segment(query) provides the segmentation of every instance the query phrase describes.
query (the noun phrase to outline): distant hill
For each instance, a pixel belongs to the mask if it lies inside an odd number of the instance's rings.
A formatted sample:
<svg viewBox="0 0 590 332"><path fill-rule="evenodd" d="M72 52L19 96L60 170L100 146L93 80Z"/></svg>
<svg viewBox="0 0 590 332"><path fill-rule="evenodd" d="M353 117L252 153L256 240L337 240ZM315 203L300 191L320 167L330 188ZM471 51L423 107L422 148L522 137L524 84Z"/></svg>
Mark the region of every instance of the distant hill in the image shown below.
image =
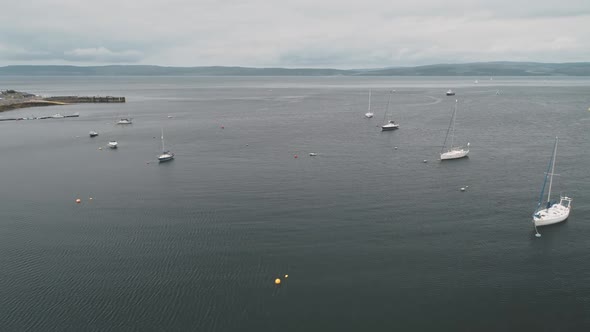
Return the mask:
<svg viewBox="0 0 590 332"><path fill-rule="evenodd" d="M339 75L344 76L590 76L590 62L570 63L499 62L481 62L477 63L451 64L439 64L411 67L397 67L377 69L354 69L348 70L300 68L302 69L231 67L220 66L202 67L172 67L141 65L80 66L48 66L26 65L0 67L0 75L53 76L335 76Z"/></svg>
<svg viewBox="0 0 590 332"><path fill-rule="evenodd" d="M50 66L20 65L18 66L10 66L0 67L0 75L19 75L42 76L323 76L346 75L352 74L350 71L333 69L302 69L268 68L228 67L221 66L201 67L171 67L140 65L121 65L99 66Z"/></svg>
<svg viewBox="0 0 590 332"><path fill-rule="evenodd" d="M544 63L522 62L483 62L481 63L449 64L440 64L412 67L379 69L363 73L364 75L385 76L590 76L590 62L576 63Z"/></svg>

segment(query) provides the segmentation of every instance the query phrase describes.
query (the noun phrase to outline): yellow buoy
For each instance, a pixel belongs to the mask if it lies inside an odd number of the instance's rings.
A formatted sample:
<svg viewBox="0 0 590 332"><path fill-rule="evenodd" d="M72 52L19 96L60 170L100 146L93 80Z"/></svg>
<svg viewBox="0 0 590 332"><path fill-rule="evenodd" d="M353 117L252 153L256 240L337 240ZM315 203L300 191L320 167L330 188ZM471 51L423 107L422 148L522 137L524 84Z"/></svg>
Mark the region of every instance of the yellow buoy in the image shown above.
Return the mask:
<svg viewBox="0 0 590 332"><path fill-rule="evenodd" d="M276 278L275 280L275 284L277 285L281 284L281 279L280 278Z"/></svg>
<svg viewBox="0 0 590 332"><path fill-rule="evenodd" d="M287 274L283 277L288 278L288 274Z"/></svg>

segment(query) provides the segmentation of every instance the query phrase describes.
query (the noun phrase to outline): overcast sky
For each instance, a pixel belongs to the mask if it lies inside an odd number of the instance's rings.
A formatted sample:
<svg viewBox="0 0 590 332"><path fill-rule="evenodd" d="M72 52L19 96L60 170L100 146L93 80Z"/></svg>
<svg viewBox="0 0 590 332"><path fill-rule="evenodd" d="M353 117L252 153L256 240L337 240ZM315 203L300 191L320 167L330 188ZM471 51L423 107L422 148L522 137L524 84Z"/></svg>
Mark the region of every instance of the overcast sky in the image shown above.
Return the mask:
<svg viewBox="0 0 590 332"><path fill-rule="evenodd" d="M64 64L79 65L144 64L174 66L222 66L363 68L485 61L504 61L569 62L590 61L590 0L418 0L408 1L384 0L156 0L46 0L6 1L0 8L0 66L20 64Z"/></svg>

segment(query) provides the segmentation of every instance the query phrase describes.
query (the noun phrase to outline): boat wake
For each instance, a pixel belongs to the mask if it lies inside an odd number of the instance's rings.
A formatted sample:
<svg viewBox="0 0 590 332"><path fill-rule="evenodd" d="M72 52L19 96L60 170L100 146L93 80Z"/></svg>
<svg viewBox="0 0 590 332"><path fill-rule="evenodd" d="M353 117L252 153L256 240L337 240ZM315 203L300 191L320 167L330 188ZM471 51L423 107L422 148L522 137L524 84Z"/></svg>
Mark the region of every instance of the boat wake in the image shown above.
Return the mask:
<svg viewBox="0 0 590 332"><path fill-rule="evenodd" d="M441 102L442 100L442 98L440 98L432 96L424 96L433 100L432 102L423 103L411 104L403 105L409 107L426 106L435 105Z"/></svg>

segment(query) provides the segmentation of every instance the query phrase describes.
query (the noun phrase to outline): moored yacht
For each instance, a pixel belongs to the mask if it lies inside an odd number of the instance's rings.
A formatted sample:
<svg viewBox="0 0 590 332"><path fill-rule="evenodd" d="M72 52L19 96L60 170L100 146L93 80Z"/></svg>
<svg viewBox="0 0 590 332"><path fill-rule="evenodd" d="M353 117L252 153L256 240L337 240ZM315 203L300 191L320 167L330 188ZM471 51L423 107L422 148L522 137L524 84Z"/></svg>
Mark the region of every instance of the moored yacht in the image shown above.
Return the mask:
<svg viewBox="0 0 590 332"><path fill-rule="evenodd" d="M444 142L441 150L440 157L441 161L443 160L458 159L468 156L470 143L467 143L466 147L454 145L455 127L457 109L457 105L458 101L456 100L453 113L452 115L451 122L447 131L447 135ZM450 135L450 146L444 151L449 137Z"/></svg>
<svg viewBox="0 0 590 332"><path fill-rule="evenodd" d="M569 197L560 195L559 202L551 201L551 193L555 168L558 138L556 136L555 140L553 152L547 171L545 174L545 178L537 207L533 215L533 222L536 231L536 226L542 226L549 225L561 222L568 219L571 208L573 199ZM547 182L549 178L549 182L546 205L543 204L544 189ZM537 230L536 236L541 237Z"/></svg>
<svg viewBox="0 0 590 332"><path fill-rule="evenodd" d="M382 126L381 125L382 131L387 131L394 130L399 128L399 124L395 123L395 121L393 120L388 120L390 121L386 124Z"/></svg>
<svg viewBox="0 0 590 332"><path fill-rule="evenodd" d="M366 114L365 112L365 117L367 118L371 118L375 115L374 114L371 110L371 91L370 89L369 93L368 110Z"/></svg>
<svg viewBox="0 0 590 332"><path fill-rule="evenodd" d="M118 123L116 124L132 124L132 122L131 118L122 118L116 122Z"/></svg>
<svg viewBox="0 0 590 332"><path fill-rule="evenodd" d="M389 131L394 130L399 128L399 124L397 123L393 120L387 120L389 121L385 124L381 126L383 132L384 131ZM390 93L388 100L384 117L384 122L387 117L389 112L389 107L391 99L392 93L396 90L391 90Z"/></svg>
<svg viewBox="0 0 590 332"><path fill-rule="evenodd" d="M162 152L158 157L159 162L165 162L174 159L174 153L170 151L165 149L163 133L163 128L162 131L161 136L162 148Z"/></svg>

